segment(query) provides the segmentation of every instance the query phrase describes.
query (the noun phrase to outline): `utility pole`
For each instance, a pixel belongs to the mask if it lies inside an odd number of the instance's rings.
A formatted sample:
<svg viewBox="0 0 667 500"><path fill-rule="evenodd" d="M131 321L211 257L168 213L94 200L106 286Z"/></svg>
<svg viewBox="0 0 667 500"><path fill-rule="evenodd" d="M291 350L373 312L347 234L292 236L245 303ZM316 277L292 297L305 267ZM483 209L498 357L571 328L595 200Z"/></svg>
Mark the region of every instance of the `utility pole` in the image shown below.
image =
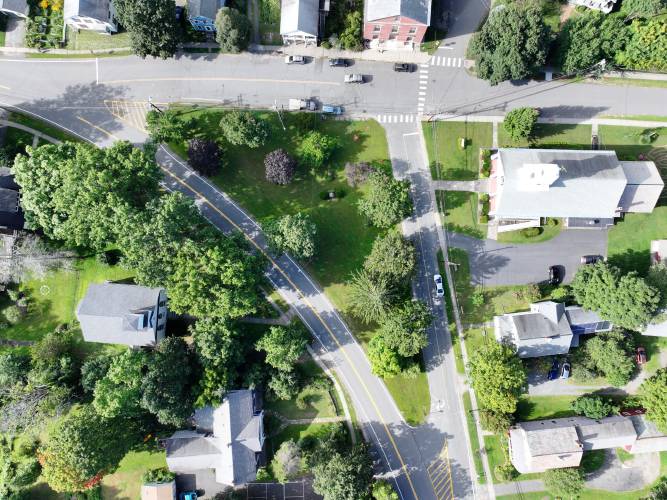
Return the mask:
<svg viewBox="0 0 667 500"><path fill-rule="evenodd" d="M153 104L151 95L148 98L148 102L151 107L161 114L163 114L163 111L155 105Z"/></svg>

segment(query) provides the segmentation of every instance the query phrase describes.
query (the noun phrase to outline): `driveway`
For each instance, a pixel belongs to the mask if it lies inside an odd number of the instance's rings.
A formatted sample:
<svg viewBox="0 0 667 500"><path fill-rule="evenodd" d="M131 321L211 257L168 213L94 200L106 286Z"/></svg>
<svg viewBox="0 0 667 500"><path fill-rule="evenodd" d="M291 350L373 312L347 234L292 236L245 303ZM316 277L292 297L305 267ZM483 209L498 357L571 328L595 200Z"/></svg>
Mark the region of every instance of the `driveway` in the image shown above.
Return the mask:
<svg viewBox="0 0 667 500"><path fill-rule="evenodd" d="M580 265L580 256L589 254L606 255L607 249L607 230L564 230L553 239L545 242L532 244L509 244L487 239L482 240L452 232L448 233L449 245L468 251L470 263L471 282L476 285L492 286L517 285L546 281L549 266L554 265L562 266L564 273L564 282L570 282Z"/></svg>
<svg viewBox="0 0 667 500"><path fill-rule="evenodd" d="M586 488L599 489L615 492L639 490L654 482L660 474L660 455L656 453L647 453L639 454L624 463L619 460L614 449L606 449L605 454L605 461L601 468L586 476Z"/></svg>

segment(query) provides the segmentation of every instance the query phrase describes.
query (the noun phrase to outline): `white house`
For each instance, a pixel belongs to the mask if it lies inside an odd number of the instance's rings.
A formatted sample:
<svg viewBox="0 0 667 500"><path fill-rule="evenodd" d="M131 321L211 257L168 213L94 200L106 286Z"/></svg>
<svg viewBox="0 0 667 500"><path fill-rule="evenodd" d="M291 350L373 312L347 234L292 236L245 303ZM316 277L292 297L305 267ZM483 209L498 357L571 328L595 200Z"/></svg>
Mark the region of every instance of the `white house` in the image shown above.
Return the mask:
<svg viewBox="0 0 667 500"><path fill-rule="evenodd" d="M280 33L283 39L284 44L296 43L317 44L319 20L319 0L282 0L281 5L281 12Z"/></svg>
<svg viewBox="0 0 667 500"><path fill-rule="evenodd" d="M73 28L93 31L102 34L111 34L118 31L118 26L117 15L113 5L113 0L65 0L63 9L64 21Z"/></svg>

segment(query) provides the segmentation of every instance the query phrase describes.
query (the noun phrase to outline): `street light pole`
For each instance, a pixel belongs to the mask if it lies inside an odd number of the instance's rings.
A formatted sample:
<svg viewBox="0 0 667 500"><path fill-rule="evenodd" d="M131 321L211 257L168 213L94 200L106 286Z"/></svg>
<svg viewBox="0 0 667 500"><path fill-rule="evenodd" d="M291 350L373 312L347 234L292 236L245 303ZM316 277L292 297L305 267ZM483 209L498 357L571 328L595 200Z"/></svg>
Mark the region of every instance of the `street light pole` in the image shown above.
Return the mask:
<svg viewBox="0 0 667 500"><path fill-rule="evenodd" d="M148 98L148 102L151 107L161 114L163 114L163 111L155 105L153 104L151 95Z"/></svg>

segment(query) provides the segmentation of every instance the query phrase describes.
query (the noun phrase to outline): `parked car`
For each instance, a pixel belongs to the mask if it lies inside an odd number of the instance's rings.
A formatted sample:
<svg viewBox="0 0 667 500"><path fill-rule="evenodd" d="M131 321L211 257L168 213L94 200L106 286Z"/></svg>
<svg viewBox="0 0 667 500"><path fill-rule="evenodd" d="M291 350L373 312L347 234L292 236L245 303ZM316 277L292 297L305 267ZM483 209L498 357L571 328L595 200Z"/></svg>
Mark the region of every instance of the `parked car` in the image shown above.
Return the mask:
<svg viewBox="0 0 667 500"><path fill-rule="evenodd" d="M406 63L395 63L393 67L394 71L397 72L410 72L414 71L414 67L412 64Z"/></svg>
<svg viewBox="0 0 667 500"><path fill-rule="evenodd" d="M364 81L363 75L359 74L346 74L344 77L344 83L363 83Z"/></svg>
<svg viewBox="0 0 667 500"><path fill-rule="evenodd" d="M647 361L646 351L644 347L640 346L636 348L636 360L638 365L642 365L646 363Z"/></svg>
<svg viewBox="0 0 667 500"><path fill-rule="evenodd" d="M571 366L570 361L566 360L561 367L560 376L561 379L567 379L570 377L571 371Z"/></svg>
<svg viewBox="0 0 667 500"><path fill-rule="evenodd" d="M295 111L304 110L313 111L317 110L317 104L314 100L308 99L289 99L288 104L288 109L291 111Z"/></svg>
<svg viewBox="0 0 667 500"><path fill-rule="evenodd" d="M553 286L559 285L562 281L563 277L559 267L557 266L550 266L548 276L548 283Z"/></svg>
<svg viewBox="0 0 667 500"><path fill-rule="evenodd" d="M296 55L289 55L285 57L285 63L288 64L304 64L306 63L306 59L304 56Z"/></svg>
<svg viewBox="0 0 667 500"><path fill-rule="evenodd" d="M592 134L591 139L591 149L594 150L598 150L599 148L599 138L597 134Z"/></svg>
<svg viewBox="0 0 667 500"><path fill-rule="evenodd" d="M604 259L601 255L583 255L580 260L581 264L594 264L599 261Z"/></svg>
<svg viewBox="0 0 667 500"><path fill-rule="evenodd" d="M557 378L558 378L559 372L559 363L558 358L554 356L552 361L552 365L548 373L548 380L553 380Z"/></svg>
<svg viewBox="0 0 667 500"><path fill-rule="evenodd" d="M333 59L329 59L329 66L332 67L347 67L350 65L350 61L346 59L342 58L331 58Z"/></svg>
<svg viewBox="0 0 667 500"><path fill-rule="evenodd" d="M436 296L438 297L442 297L444 296L444 292L443 281L442 276L439 274L435 274L433 277L436 289Z"/></svg>
<svg viewBox="0 0 667 500"><path fill-rule="evenodd" d="M327 105L323 105L322 108L322 113L325 114L341 115L343 112L343 108L340 106Z"/></svg>
<svg viewBox="0 0 667 500"><path fill-rule="evenodd" d="M196 492L197 491L189 491L185 492L181 492L179 496L179 500L197 500L198 496Z"/></svg>

